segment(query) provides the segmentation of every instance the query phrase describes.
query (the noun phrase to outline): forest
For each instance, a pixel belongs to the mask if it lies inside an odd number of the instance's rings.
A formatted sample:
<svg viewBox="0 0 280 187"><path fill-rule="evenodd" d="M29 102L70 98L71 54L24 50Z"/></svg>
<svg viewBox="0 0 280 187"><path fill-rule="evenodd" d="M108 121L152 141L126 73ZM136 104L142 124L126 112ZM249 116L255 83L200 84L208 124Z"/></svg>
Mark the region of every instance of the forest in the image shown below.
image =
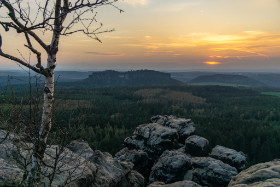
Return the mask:
<svg viewBox="0 0 280 187"><path fill-rule="evenodd" d="M178 85L176 86L132 86L128 87L76 88L73 84L71 88L66 88L64 84L58 85L56 95L53 133L57 135L58 128L64 129L67 133L68 141L75 139L82 139L88 141L92 148L101 150L114 154L123 147L123 140L132 134L135 128L139 125L144 123L148 123L150 118L154 115L173 115L179 117L188 118L192 119L196 126L197 134L206 138L210 141L212 146L216 144L226 146L241 151L248 155L249 165L257 163L271 160L280 156L280 99L278 89L268 90L270 89L247 87ZM31 119L34 114L38 113L38 118L34 117L33 121L40 121L40 107L36 106L36 103L40 103L40 88L33 85L15 85L1 88L1 95L0 99L1 105L1 120L6 120L7 123L15 123L16 119Z"/></svg>

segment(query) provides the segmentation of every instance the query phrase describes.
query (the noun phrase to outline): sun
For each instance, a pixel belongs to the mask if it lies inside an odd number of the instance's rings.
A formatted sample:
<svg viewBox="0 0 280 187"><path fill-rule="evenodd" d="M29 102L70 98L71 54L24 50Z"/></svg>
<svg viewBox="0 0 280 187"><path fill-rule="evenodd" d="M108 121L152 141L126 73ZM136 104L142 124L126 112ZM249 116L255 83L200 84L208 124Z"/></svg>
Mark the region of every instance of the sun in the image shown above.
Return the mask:
<svg viewBox="0 0 280 187"><path fill-rule="evenodd" d="M220 62L212 61L203 62L206 64L211 65L217 65L222 64Z"/></svg>

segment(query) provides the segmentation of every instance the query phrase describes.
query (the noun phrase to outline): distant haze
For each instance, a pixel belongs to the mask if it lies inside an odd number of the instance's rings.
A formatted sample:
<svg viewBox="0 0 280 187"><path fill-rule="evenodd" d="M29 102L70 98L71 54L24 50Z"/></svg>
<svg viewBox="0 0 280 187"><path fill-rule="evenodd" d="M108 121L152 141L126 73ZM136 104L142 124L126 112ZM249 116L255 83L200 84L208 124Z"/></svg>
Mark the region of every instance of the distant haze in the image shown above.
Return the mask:
<svg viewBox="0 0 280 187"><path fill-rule="evenodd" d="M63 37L57 58L59 70L97 70L114 69L118 70L147 69L181 71L196 70L219 71L280 71L280 4L280 0L174 0L170 1L164 0L121 0L116 5L126 12L121 13L112 7L102 7L99 11L97 18L104 24L104 29L115 28L115 32L103 34L99 36L103 44L79 34L68 37ZM21 36L13 32L6 33L1 26L0 31L3 38L3 51L8 52L20 57L17 48L28 59L29 52L23 46L25 42ZM20 69L16 64L0 57L0 69ZM36 57L32 57L31 62L35 63ZM43 39L49 39L48 34Z"/></svg>

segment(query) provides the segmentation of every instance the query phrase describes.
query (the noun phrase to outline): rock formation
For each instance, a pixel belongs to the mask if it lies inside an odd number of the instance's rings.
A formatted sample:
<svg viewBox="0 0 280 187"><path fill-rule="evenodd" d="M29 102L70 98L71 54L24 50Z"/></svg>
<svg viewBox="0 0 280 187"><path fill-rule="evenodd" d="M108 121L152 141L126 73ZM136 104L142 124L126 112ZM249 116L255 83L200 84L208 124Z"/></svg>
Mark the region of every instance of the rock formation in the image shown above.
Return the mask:
<svg viewBox="0 0 280 187"><path fill-rule="evenodd" d="M263 163L259 163L261 164L254 165L243 171L238 174L237 176L233 177L229 185L229 187L279 187L280 185L280 160L272 160L274 161Z"/></svg>
<svg viewBox="0 0 280 187"><path fill-rule="evenodd" d="M120 161L114 158L108 153L104 153L97 150L93 151L89 146L87 142L81 141L74 141L69 144L69 147L64 149L57 163L57 168L59 168L56 173L51 186L69 186L74 187L83 186L106 187L117 187L121 186L126 187L142 187L144 184L144 177L136 171L132 170L133 166L132 162L126 162ZM0 186L19 186L24 185L24 179L26 175L26 169L30 168L30 160L31 156L30 151L31 146L29 143L14 141L15 139L9 134L9 138L0 144ZM44 161L49 166L53 166L55 162L54 157L55 159L59 146L53 145L47 148ZM52 171L51 167L44 166L42 169L44 176L48 176ZM47 187L50 182L49 177L46 177L41 180ZM0 131L0 142L6 134L4 131ZM27 163L26 167L24 167L24 163Z"/></svg>
<svg viewBox="0 0 280 187"><path fill-rule="evenodd" d="M246 161L246 155L245 157L244 153L235 151L236 150L231 149L221 146L217 145L219 146L217 146L213 148L211 153L210 154L211 157L221 160L226 163L238 169L238 170L242 170L245 169Z"/></svg>
<svg viewBox="0 0 280 187"><path fill-rule="evenodd" d="M170 183L178 181L184 180L184 176L187 171L191 169L191 159L185 154L181 152L175 151L170 151L166 150L160 157L153 167L149 178L149 182L151 183L157 181L161 181L166 183Z"/></svg>
<svg viewBox="0 0 280 187"><path fill-rule="evenodd" d="M126 147L118 152L115 158L108 153L104 153L100 151L91 149L86 141L72 141L63 152L58 166L67 172L56 173L53 181L52 186L62 186L85 187L89 186L100 187L198 187L204 186L215 187L221 187L225 186L234 187L258 187L269 186L273 187L280 186L280 160L276 160L269 162L255 165L245 170L246 160L244 153L218 145L211 150L208 140L202 137L195 135L195 127L193 122L189 119L177 118L173 116L155 116L151 118L151 123L141 125L137 127L132 136L125 139L124 144ZM0 173L0 186L19 186L26 175L26 171L23 163L29 163L31 144L21 141L19 136L10 133L7 140L2 141L6 136L6 132L0 130ZM54 145L48 146L44 160L48 166L54 164L52 157L54 157L59 146ZM50 168L44 167L43 170L46 174L50 172ZM49 183L49 179L44 177L43 181L47 186Z"/></svg>
<svg viewBox="0 0 280 187"><path fill-rule="evenodd" d="M193 176L192 180L202 185L207 186L214 186L212 187L221 186L226 186L229 182L233 176L237 175L237 169L226 164L219 160L214 159L209 157L196 157L192 159L192 168L193 166L192 172Z"/></svg>
<svg viewBox="0 0 280 187"><path fill-rule="evenodd" d="M210 150L209 141L206 139L202 137L200 137L196 135L192 135L186 139L185 144L186 152L192 155L197 156L207 156Z"/></svg>
<svg viewBox="0 0 280 187"><path fill-rule="evenodd" d="M233 176L237 175L239 170L243 169L246 163L246 158L244 154L231 149L220 146L217 146L211 150L208 139L195 135L195 125L190 119L178 118L171 116L155 116L151 118L151 123L141 125L137 127L132 136L125 139L124 144L126 148L117 153L116 156L120 160L134 163L134 169L141 173L145 177L147 185L154 186L176 186L174 185L188 186L187 183L191 186L199 185L212 187L217 186L227 186ZM140 169L141 163L138 161L142 159L150 160L147 162L143 162L144 167Z"/></svg>

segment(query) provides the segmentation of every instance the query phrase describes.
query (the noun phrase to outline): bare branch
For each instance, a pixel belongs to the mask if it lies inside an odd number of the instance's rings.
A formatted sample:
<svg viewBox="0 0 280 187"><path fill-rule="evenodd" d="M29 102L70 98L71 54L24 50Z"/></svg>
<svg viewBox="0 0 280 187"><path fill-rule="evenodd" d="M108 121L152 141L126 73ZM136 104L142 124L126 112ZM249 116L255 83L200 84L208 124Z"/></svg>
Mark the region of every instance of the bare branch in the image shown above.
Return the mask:
<svg viewBox="0 0 280 187"><path fill-rule="evenodd" d="M35 67L29 64L18 58L11 55L4 53L0 48L0 56L1 56L16 62L32 70L33 70L33 71L46 76L48 77L49 75L46 69L42 70L38 69Z"/></svg>
<svg viewBox="0 0 280 187"><path fill-rule="evenodd" d="M10 3L5 0L0 0L1 4L2 2L4 6L9 10L9 14L8 14L9 16L18 27L20 29L16 31L21 32L25 32L25 31L35 39L46 51L48 51L48 47L35 33L30 30L29 30L21 23L19 21L16 17L14 9Z"/></svg>
<svg viewBox="0 0 280 187"><path fill-rule="evenodd" d="M27 33L25 33L25 35L28 45L26 45L24 46L31 50L35 55L36 53L37 58L37 62L36 67L40 69L40 70L44 69L42 65L41 64L41 53L34 48L33 47L31 43L30 39Z"/></svg>

